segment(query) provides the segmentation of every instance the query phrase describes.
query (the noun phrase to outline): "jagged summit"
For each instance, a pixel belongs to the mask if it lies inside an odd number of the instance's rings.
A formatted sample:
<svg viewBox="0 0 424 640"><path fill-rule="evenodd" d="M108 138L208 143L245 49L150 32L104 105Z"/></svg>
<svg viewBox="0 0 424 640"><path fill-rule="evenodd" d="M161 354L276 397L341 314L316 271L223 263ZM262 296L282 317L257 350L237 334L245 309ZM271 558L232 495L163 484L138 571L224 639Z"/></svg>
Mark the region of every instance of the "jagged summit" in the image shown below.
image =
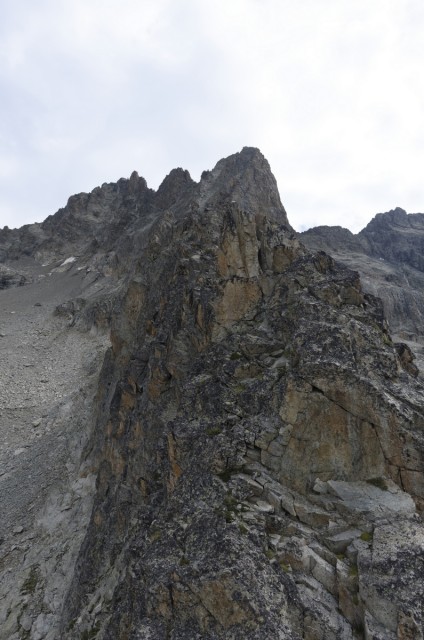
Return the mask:
<svg viewBox="0 0 424 640"><path fill-rule="evenodd" d="M360 233L364 233L368 230L370 230L385 226L394 225L401 227L424 228L424 214L420 213L408 213L403 209L399 207L396 208L384 213L378 213Z"/></svg>
<svg viewBox="0 0 424 640"><path fill-rule="evenodd" d="M258 215L267 215L291 229L278 192L276 181L266 160L258 149L245 147L242 151L219 161L213 170L204 172L199 184L192 180L188 171L178 168L171 171L156 191L149 188L144 178L134 171L129 179L121 178L115 183L105 183L89 193L81 193L70 197L66 206L53 215L48 216L44 222L25 226L20 229L0 229L0 262L9 259L17 259L23 255L33 257L44 262L57 260L65 256L68 250L81 256L94 241L107 248L116 235L123 233L124 229L133 230L140 224L146 224L166 209L178 208L180 214L194 206L203 210L214 203L229 204L235 202L243 210L254 212Z"/></svg>
<svg viewBox="0 0 424 640"><path fill-rule="evenodd" d="M154 203L156 207L166 209L172 207L178 200L182 200L185 195L194 195L196 184L192 179L188 171L181 168L175 168L165 178L159 187L154 197Z"/></svg>
<svg viewBox="0 0 424 640"><path fill-rule="evenodd" d="M200 187L201 201L204 205L210 205L219 200L225 202L235 201L243 210L250 211L269 216L284 225L291 229L285 210L281 202L276 181L272 173L268 162L258 148L244 147L242 151L219 161L213 170L204 172L201 177Z"/></svg>

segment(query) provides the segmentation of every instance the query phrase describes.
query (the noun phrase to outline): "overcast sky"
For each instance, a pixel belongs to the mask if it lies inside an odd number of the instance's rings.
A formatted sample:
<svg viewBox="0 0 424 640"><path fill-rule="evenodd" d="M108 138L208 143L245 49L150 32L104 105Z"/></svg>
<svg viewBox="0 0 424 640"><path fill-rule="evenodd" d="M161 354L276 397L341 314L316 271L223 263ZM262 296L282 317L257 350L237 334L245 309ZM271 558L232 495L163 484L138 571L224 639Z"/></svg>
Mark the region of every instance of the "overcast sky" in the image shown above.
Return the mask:
<svg viewBox="0 0 424 640"><path fill-rule="evenodd" d="M36 0L0 0L0 225L17 226L42 219L66 204L68 196L129 175L135 168L154 189L171 169L182 165L198 181L202 170L212 168L219 159L248 146L258 146L271 163L290 222L298 231L319 224L340 224L358 232L375 214L399 206L410 212L424 211L423 153L424 149L424 0Z"/></svg>

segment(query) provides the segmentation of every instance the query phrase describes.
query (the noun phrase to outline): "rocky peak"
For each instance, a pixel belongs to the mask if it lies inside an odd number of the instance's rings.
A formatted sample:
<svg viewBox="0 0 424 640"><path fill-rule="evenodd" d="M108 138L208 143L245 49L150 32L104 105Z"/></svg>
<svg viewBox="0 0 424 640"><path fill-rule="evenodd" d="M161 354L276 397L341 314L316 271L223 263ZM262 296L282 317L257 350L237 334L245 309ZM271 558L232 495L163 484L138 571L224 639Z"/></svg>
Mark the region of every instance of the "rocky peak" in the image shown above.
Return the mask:
<svg viewBox="0 0 424 640"><path fill-rule="evenodd" d="M200 204L206 207L212 207L218 203L235 203L243 210L247 212L254 212L258 215L266 216L291 229L285 210L281 202L276 181L272 173L268 162L257 148L244 147L242 151L219 161L213 170L204 172L201 177L200 186Z"/></svg>
<svg viewBox="0 0 424 640"><path fill-rule="evenodd" d="M368 255L380 257L390 262L405 264L424 272L424 214L407 214L403 209L397 208L383 214L377 214L365 228L357 235Z"/></svg>
<svg viewBox="0 0 424 640"><path fill-rule="evenodd" d="M166 209L175 204L178 200L182 199L184 194L191 192L196 184L192 179L188 171L181 168L175 168L165 178L159 187L154 199L155 205L160 209Z"/></svg>
<svg viewBox="0 0 424 640"><path fill-rule="evenodd" d="M147 183L145 179L139 175L137 171L133 171L128 182L128 193L134 196L139 195L149 190L148 189Z"/></svg>
<svg viewBox="0 0 424 640"><path fill-rule="evenodd" d="M406 229L409 228L417 228L424 229L424 214L417 213L415 214L409 214L403 209L397 206L396 208L385 213L378 213L362 231L361 234L368 235L367 234L380 229L386 229L389 227L398 227Z"/></svg>
<svg viewBox="0 0 424 640"><path fill-rule="evenodd" d="M11 231L6 229L0 230L0 262L7 260L19 260L24 256L30 257L41 263L52 263L73 255L83 255L88 251L92 253L99 244L103 245L105 252L126 227L139 218L144 219L152 210L153 190L149 189L145 180L134 171L129 179L121 178L115 183L104 183L88 193L83 192L72 196L68 199L66 206L49 216L41 223L35 223ZM89 249L94 242L93 249Z"/></svg>

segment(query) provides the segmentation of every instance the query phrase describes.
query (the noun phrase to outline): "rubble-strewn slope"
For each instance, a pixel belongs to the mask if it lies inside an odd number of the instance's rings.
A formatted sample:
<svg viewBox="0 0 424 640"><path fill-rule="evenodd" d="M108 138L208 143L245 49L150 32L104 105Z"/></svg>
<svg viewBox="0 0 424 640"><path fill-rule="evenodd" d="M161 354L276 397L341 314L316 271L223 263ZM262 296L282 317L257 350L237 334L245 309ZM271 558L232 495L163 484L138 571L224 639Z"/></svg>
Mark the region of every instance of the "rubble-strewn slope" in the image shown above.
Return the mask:
<svg viewBox="0 0 424 640"><path fill-rule="evenodd" d="M379 300L363 290L357 273L340 266L324 252L311 253L301 245L290 227L267 162L256 149L248 149L223 160L196 185L183 170L172 171L156 193L143 189L128 200L131 215L122 208L119 238L105 232L106 247L80 244L71 270L94 279L75 298L58 306L59 318L69 318L70 331L81 331L81 341L110 323L111 348L105 354L94 404L94 417L81 460L81 476L96 475L91 516L58 613L46 600L47 584L58 577L59 565L40 579L31 565L24 588L42 608L15 598L4 618L11 638L159 640L226 639L381 639L422 637L422 574L424 529L420 515L424 501L423 386L414 366L393 345ZM51 256L56 251L53 240L44 241ZM113 205L104 203L103 218Z"/></svg>

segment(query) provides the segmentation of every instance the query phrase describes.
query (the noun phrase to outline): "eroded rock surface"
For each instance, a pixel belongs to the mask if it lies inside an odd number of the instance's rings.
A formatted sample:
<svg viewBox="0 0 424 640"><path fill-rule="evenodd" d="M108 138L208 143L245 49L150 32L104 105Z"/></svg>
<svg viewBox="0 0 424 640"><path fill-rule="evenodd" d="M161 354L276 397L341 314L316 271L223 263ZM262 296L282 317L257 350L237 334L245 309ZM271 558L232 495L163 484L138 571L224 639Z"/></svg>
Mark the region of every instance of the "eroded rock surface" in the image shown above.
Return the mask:
<svg viewBox="0 0 424 640"><path fill-rule="evenodd" d="M423 387L407 353L393 344L380 300L365 291L357 273L341 265L324 252L310 253L299 241L289 224L268 164L258 150L246 149L220 162L196 184L184 170L173 170L155 194L137 175L78 198L40 230L15 231L4 247L8 269L22 242L33 265L31 285L9 288L0 295L41 290L45 268L60 282L76 282L74 290L63 288L43 321L76 358L69 358L69 412L60 420L51 414L51 431L68 437L69 469L41 497L36 519L6 523L10 539L31 528L33 549L10 562L11 541L4 559L3 638L120 639L342 640L422 637L423 527L424 484ZM53 540L40 534L34 523L50 527L57 545L68 549L63 558L53 551L50 562L36 563ZM76 357L98 350L103 353L101 369ZM98 245L89 238L97 234L97 215L108 224ZM56 246L53 238L65 219L68 239ZM72 220L82 218L87 234L83 237L73 230ZM82 392L79 386L89 366L91 384ZM41 427L21 422L22 437ZM50 450L55 465L63 459L53 441ZM62 359L59 351L53 379L60 381ZM25 244L29 231L36 239L36 253ZM22 476L17 465L10 465L17 481ZM84 499L76 497L84 484Z"/></svg>

